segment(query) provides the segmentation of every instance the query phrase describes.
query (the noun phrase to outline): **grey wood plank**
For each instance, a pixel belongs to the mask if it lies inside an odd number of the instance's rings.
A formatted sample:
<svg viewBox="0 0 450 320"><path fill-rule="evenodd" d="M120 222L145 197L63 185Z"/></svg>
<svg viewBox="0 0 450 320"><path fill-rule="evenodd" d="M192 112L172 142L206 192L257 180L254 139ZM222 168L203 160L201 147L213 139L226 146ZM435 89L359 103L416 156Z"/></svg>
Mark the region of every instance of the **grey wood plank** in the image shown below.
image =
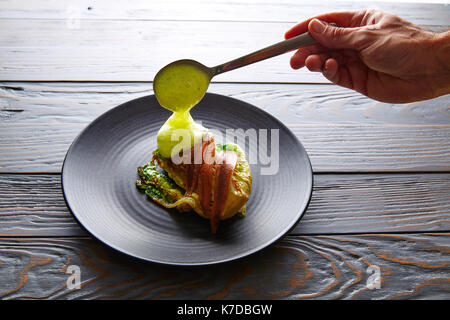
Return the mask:
<svg viewBox="0 0 450 320"><path fill-rule="evenodd" d="M227 299L448 299L450 270L449 259L449 246L450 234L442 234L372 234L332 236L290 236L270 247L249 257L222 265L190 268L164 266L137 261L115 252L94 241L87 239L0 238L0 298L5 299ZM68 289L66 283L70 275L65 272L73 265L80 267L81 289ZM379 268L379 289L368 288L374 268Z"/></svg>
<svg viewBox="0 0 450 320"><path fill-rule="evenodd" d="M0 175L0 215L1 219L0 236L71 236L85 236L88 234L82 230L69 211L65 203L62 193L60 175Z"/></svg>
<svg viewBox="0 0 450 320"><path fill-rule="evenodd" d="M450 230L450 174L402 174L324 175L314 176L314 190L310 206L301 221L291 233L295 235L364 233L446 231ZM0 178L0 236L16 237L31 236L83 236L87 235L78 225L66 207L62 194L59 175L8 175L2 174Z"/></svg>
<svg viewBox="0 0 450 320"><path fill-rule="evenodd" d="M178 59L191 58L210 66L217 65L282 40L284 33L292 25L288 23L268 23L257 22L249 24L245 22L189 21L170 21L162 23L158 21L126 20L85 20L81 29L68 29L64 20L18 20L0 19L0 80L55 80L148 81L153 79L157 71L165 65ZM292 70L289 65L290 53L215 77L214 81L297 82L328 82L321 74Z"/></svg>
<svg viewBox="0 0 450 320"><path fill-rule="evenodd" d="M392 127L331 125L288 125L303 144L310 157L314 172L408 172L412 171L433 172L450 171L450 126L396 126ZM58 124L48 123L16 123L0 125L0 173L17 172L60 172L65 154L73 140L87 124L75 123Z"/></svg>
<svg viewBox="0 0 450 320"><path fill-rule="evenodd" d="M299 2L294 0L233 2L222 0L201 0L185 2L174 0L154 0L150 3L137 0L121 0L112 2L105 0L98 0L94 2L85 0L74 2L69 0L55 1L35 0L31 2L24 0L1 0L0 5L0 19L78 19L83 20L104 19L127 20L188 20L209 21L282 22L296 22L318 14L333 11L356 10L369 7L391 12L417 24L427 25L447 25L450 17L450 9L443 3L412 3L369 1L337 1L325 0L320 2L309 0Z"/></svg>
<svg viewBox="0 0 450 320"><path fill-rule="evenodd" d="M383 126L400 125L450 125L450 94L432 100L403 104L380 103L351 90L336 85L243 83L212 83L207 91L242 100L263 109L288 124L304 124L375 125ZM27 123L31 122L58 123L87 123L113 107L136 98L153 94L153 87L151 82L114 82L110 83L94 82L0 82L0 123Z"/></svg>
<svg viewBox="0 0 450 320"><path fill-rule="evenodd" d="M428 101L401 105L378 103L357 93L332 85L254 84L212 84L210 91L238 98L261 107L288 125L303 143L310 155L315 172L341 172L418 171L444 171L449 169L450 135L449 95ZM0 91L0 172L59 172L66 151L77 134L94 118L118 104L151 93L151 83L18 83L1 83Z"/></svg>
<svg viewBox="0 0 450 320"><path fill-rule="evenodd" d="M27 80L40 81L44 80L137 81L149 81L153 79L157 71L165 65L178 59L191 58L210 66L217 65L262 48L282 40L285 32L293 23L281 22L266 23L262 22L196 21L166 21L138 20L84 20L79 28L68 27L66 20L15 19L0 19L0 80ZM330 83L319 73L311 73L304 68L300 70L292 70L289 65L290 53L219 75L212 80L223 82L257 82Z"/></svg>

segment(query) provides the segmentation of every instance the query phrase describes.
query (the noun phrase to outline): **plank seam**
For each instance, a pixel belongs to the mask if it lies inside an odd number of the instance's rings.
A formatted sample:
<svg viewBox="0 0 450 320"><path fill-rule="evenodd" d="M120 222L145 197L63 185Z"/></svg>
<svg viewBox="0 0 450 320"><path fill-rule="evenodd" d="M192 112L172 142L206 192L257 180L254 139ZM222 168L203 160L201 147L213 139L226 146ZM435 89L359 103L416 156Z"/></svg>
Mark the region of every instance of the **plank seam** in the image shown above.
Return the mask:
<svg viewBox="0 0 450 320"><path fill-rule="evenodd" d="M309 237L332 236L361 236L384 235L437 235L450 236L450 230L441 230L439 231L407 231L385 232L373 232L369 233L365 232L333 233L310 233L306 234L296 233L290 233L286 235L274 243L276 243L288 237ZM21 236L1 235L0 240L27 239L31 240L38 239L70 239L89 240L93 240L102 243L102 242L93 236L51 236L53 235L45 236L41 235L37 236L29 236L25 235Z"/></svg>

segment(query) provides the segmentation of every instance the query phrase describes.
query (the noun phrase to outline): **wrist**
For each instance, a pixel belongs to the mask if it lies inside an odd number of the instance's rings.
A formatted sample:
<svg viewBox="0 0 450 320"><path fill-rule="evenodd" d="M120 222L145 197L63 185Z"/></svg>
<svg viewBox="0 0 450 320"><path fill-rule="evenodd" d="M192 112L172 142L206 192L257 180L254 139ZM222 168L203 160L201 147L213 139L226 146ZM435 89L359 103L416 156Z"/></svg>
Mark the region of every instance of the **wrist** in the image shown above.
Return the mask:
<svg viewBox="0 0 450 320"><path fill-rule="evenodd" d="M435 33L433 38L431 47L434 64L433 69L434 76L433 77L435 81L434 88L437 96L450 93L450 31L445 31L447 32Z"/></svg>
<svg viewBox="0 0 450 320"><path fill-rule="evenodd" d="M450 30L445 32L440 33L436 33L434 36L432 48L437 62L440 67L442 72L450 73Z"/></svg>

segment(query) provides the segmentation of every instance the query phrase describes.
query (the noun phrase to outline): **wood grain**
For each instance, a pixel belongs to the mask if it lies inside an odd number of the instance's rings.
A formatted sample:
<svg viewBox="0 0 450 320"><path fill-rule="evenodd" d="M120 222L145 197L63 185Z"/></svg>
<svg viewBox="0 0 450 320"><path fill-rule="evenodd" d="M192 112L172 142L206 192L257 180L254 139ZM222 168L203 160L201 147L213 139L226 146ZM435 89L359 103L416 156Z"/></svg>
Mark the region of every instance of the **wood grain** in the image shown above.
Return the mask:
<svg viewBox="0 0 450 320"><path fill-rule="evenodd" d="M289 126L305 147L310 157L314 172L397 172L402 171L441 172L450 170L450 127L432 126L397 127L314 125ZM87 124L52 124L48 123L24 124L17 124L11 125L1 125L0 130L0 135L3 139L0 143L0 172L60 172L63 160L67 150L73 140Z"/></svg>
<svg viewBox="0 0 450 320"><path fill-rule="evenodd" d="M250 24L245 22L197 21L170 21L166 22L138 20L86 20L79 29L68 29L66 20L18 20L0 19L0 80L41 80L137 81L151 81L159 69L173 61L186 58L192 58L208 66L215 66L282 40L284 33L293 24L256 22ZM286 54L215 77L213 81L280 82L329 82L320 74L303 70L297 71L290 68L289 63L290 54Z"/></svg>
<svg viewBox="0 0 450 320"><path fill-rule="evenodd" d="M307 124L372 125L384 126L401 125L450 125L450 94L432 100L403 104L394 104L378 102L351 90L334 85L298 84L282 84L212 83L207 91L239 99L259 107L275 116L287 124ZM111 83L87 82L0 82L0 123L8 124L33 122L54 123L88 123L103 113L120 104L144 96L153 94L152 82L115 82Z"/></svg>
<svg viewBox="0 0 450 320"><path fill-rule="evenodd" d="M94 2L87 0L80 0L75 3L69 0L51 1L39 0L31 2L24 0L1 0L0 19L63 19L76 18L82 20L100 20L104 19L125 20L181 20L187 21L192 20L203 21L290 22L294 23L321 13L336 11L355 10L369 7L391 12L417 24L426 25L443 25L448 24L450 12L444 4L418 3L398 3L374 1L335 1L325 0L320 2L308 0L299 2L294 0L231 2L224 0L201 0L186 2L182 2L175 0L154 0L150 4L137 0L120 0L112 2L105 0L98 0Z"/></svg>
<svg viewBox="0 0 450 320"><path fill-rule="evenodd" d="M19 4L7 1L3 4L6 9L0 20L0 80L33 80L148 81L153 79L157 71L165 65L178 59L191 58L210 66L218 65L282 40L286 31L296 22L315 14L326 12L334 9L355 8L362 5L351 3L345 6L310 3L309 10L303 11L303 6L291 1L280 4L276 3L243 5L238 3L232 5L222 2L206 5L203 1L186 10L179 2L152 6L146 12L135 1L125 11L122 5L112 6L106 2L100 3L98 8L88 10L86 4L77 6L64 3L50 5L49 11L44 9L47 5L40 2L31 6L23 5L26 9L18 9ZM289 65L290 53L215 77L213 81L250 82L294 82L329 83L320 73L311 73L305 70L292 70ZM399 14L433 30L447 29L450 13L444 5L414 5L410 8L406 5L392 5L372 4ZM41 7L45 13L37 18L28 19L33 6ZM246 13L235 21L229 21L238 11ZM199 18L200 12L206 12L199 7L209 8L210 14ZM96 18L94 12L106 10L101 18ZM187 11L198 12L179 20ZM86 11L88 19L80 18ZM249 14L254 17L249 23ZM180 6L174 11L173 6Z"/></svg>
<svg viewBox="0 0 450 320"><path fill-rule="evenodd" d="M430 101L399 105L380 103L348 90L332 85L244 84L213 84L210 91L238 98L261 107L288 125L304 145L310 155L314 172L354 172L405 171L449 171L450 157L450 95L444 96ZM151 93L151 83L100 84L96 83L2 83L0 90L0 172L60 172L62 161L69 146L78 133L94 118L118 104Z"/></svg>
<svg viewBox="0 0 450 320"><path fill-rule="evenodd" d="M314 180L314 192L309 208L297 227L291 233L292 235L323 234L402 232L446 231L450 229L450 174L374 174L355 175L315 175ZM0 176L0 236L18 237L29 236L87 236L74 220L66 207L62 194L59 175L4 175Z"/></svg>
<svg viewBox="0 0 450 320"><path fill-rule="evenodd" d="M424 102L400 105L379 103L346 89L331 85L320 74L290 70L288 54L216 77L209 91L238 98L262 108L289 125L309 151L315 172L332 174L316 174L313 197L307 213L291 234L267 249L241 260L215 266L190 268L167 267L135 260L112 250L91 238L75 223L62 198L59 173L64 155L75 136L97 116L119 104L152 93L151 80L158 69L174 59L192 57L208 65L215 65L281 40L285 31L295 23L313 15L334 10L353 10L365 5L395 13L430 30L445 30L449 28L450 10L445 4L425 4L365 2L304 1L300 4L296 0L231 2L223 0L199 0L186 5L176 0L155 0L149 5L137 0L120 1L50 1L0 0L0 82L0 128L0 238L0 299L317 299L448 299L450 287L450 199L450 156L450 95ZM70 264L81 268L81 290L69 290L66 285ZM366 286L370 275L369 266L379 266L381 273L381 288L371 290ZM441 171L437 173L398 173L401 171ZM41 174L17 174L21 172L37 172Z"/></svg>
<svg viewBox="0 0 450 320"><path fill-rule="evenodd" d="M450 279L449 246L450 234L415 234L395 235L383 234L377 235L363 234L351 236L290 236L263 251L241 260L214 266L189 268L185 267L169 267L137 261L115 252L96 242L88 239L70 239L10 238L0 239L0 298L6 299L189 299L312 299L447 299ZM81 289L68 290L66 283L69 276L66 272L69 265L79 265L81 273ZM375 265L380 268L380 289L368 289L367 284L372 273L367 267Z"/></svg>

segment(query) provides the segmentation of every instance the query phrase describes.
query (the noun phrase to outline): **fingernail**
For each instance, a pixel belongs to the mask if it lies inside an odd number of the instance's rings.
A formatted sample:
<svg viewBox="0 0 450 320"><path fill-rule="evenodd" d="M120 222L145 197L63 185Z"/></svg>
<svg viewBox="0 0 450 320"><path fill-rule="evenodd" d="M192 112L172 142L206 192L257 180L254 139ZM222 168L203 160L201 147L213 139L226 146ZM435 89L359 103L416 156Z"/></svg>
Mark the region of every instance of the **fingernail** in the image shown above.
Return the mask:
<svg viewBox="0 0 450 320"><path fill-rule="evenodd" d="M313 19L312 22L311 27L314 32L318 33L322 33L324 31L325 27L325 26L321 21L317 19Z"/></svg>

